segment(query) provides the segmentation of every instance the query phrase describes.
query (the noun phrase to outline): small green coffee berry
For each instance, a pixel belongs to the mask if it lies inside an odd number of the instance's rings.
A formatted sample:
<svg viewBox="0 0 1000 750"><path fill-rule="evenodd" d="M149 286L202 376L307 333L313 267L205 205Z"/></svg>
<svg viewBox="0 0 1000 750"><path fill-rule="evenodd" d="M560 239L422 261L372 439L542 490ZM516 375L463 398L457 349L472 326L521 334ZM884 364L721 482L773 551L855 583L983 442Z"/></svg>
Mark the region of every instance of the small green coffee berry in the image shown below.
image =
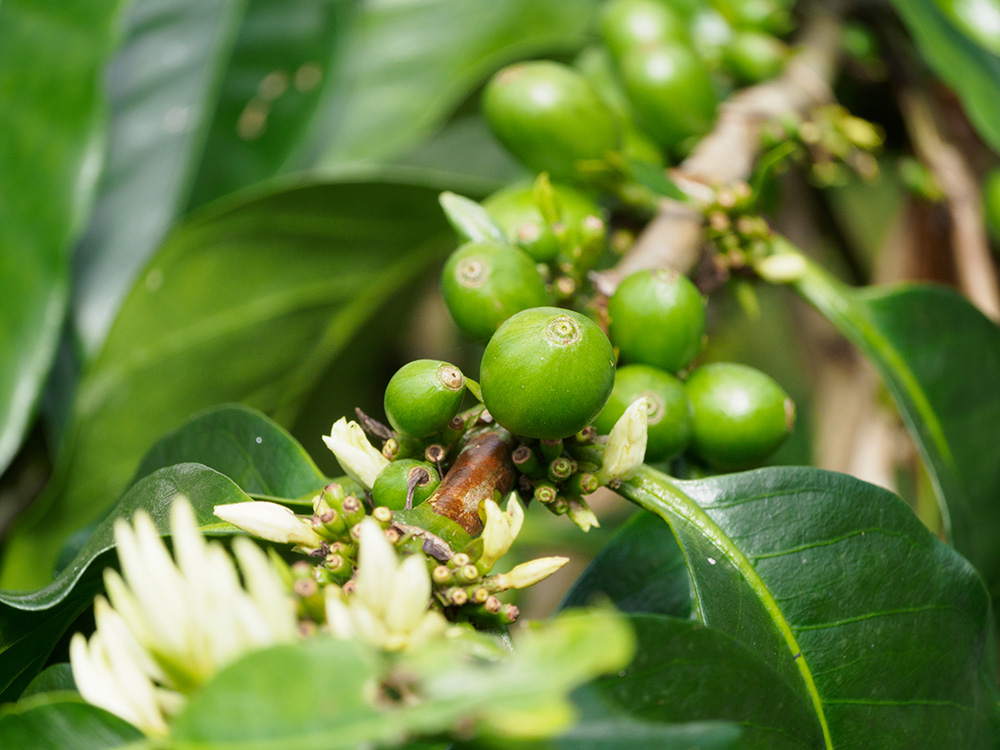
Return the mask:
<svg viewBox="0 0 1000 750"><path fill-rule="evenodd" d="M632 48L673 40L684 40L688 36L684 21L670 5L659 0L611 0L602 7L600 21L601 35L607 48L616 58L620 58Z"/></svg>
<svg viewBox="0 0 1000 750"><path fill-rule="evenodd" d="M384 400L384 409L389 422L395 430L410 437L421 438L443 430L458 412L465 390L465 379L458 367L442 361L422 359L407 363L392 376L385 391Z"/></svg>
<svg viewBox="0 0 1000 750"><path fill-rule="evenodd" d="M622 357L631 363L647 364L669 372L676 372L689 365L701 350L705 331L705 303L700 293L690 280L674 270L640 270L624 279L608 302L609 334L613 343L618 347Z"/></svg>
<svg viewBox="0 0 1000 750"><path fill-rule="evenodd" d="M539 172L547 171L555 177L577 180L588 172L580 162L604 160L608 153L618 149L620 137L615 117L594 88L582 75L567 66L552 61L533 61L512 65L498 72L487 84L483 97L483 112L493 131L506 148L526 165Z"/></svg>
<svg viewBox="0 0 1000 750"><path fill-rule="evenodd" d="M378 473L372 489L372 496L376 505L383 506L395 511L406 508L408 497L412 487L412 498L411 507L415 507L428 499L436 489L440 482L438 471L432 464L412 459L401 459L392 462Z"/></svg>
<svg viewBox="0 0 1000 750"><path fill-rule="evenodd" d="M593 321L575 312L551 307L539 307L518 313L502 324L487 346L481 363L481 381L484 403L496 422L516 435L546 439L556 439L572 436L592 421L604 406L613 388L615 367L614 352L606 336Z"/></svg>
<svg viewBox="0 0 1000 750"><path fill-rule="evenodd" d="M788 47L780 40L764 32L746 30L738 32L724 49L723 56L724 63L737 79L745 83L755 83L776 77L782 70L788 56Z"/></svg>
<svg viewBox="0 0 1000 750"><path fill-rule="evenodd" d="M714 468L725 470L748 468L760 463L773 453L789 435L794 425L795 411L794 404L782 388L766 374L748 366L729 363L714 363L699 368L692 373L685 386L692 405L692 451L697 457Z"/></svg>
<svg viewBox="0 0 1000 750"><path fill-rule="evenodd" d="M711 79L697 54L687 45L674 41L669 41L655 45L635 47L627 51L621 60L621 74L626 92L638 115L644 130L666 148L674 147L687 138L707 132L714 121L717 98Z"/></svg>
<svg viewBox="0 0 1000 750"><path fill-rule="evenodd" d="M608 434L625 411L635 400L646 396L648 408L648 422L646 456L648 462L664 461L683 452L690 445L692 429L691 406L683 383L676 377L657 368L644 365L629 365L618 368L614 388L608 403L595 420L594 425L600 434Z"/></svg>
<svg viewBox="0 0 1000 750"><path fill-rule="evenodd" d="M443 295L448 309L459 328L471 338L488 339L499 324L515 313L525 309L547 304L552 301L533 260L518 248L491 242L476 242L463 245L451 254L443 270L441 283Z"/></svg>
<svg viewBox="0 0 1000 750"><path fill-rule="evenodd" d="M532 183L523 183L505 187L485 199L482 204L494 220L504 231L510 242L517 245L538 262L549 262L559 254L560 244L538 207ZM604 221L604 211L598 204L585 194L569 186L554 184L552 188L558 203L559 222L578 235L590 217Z"/></svg>

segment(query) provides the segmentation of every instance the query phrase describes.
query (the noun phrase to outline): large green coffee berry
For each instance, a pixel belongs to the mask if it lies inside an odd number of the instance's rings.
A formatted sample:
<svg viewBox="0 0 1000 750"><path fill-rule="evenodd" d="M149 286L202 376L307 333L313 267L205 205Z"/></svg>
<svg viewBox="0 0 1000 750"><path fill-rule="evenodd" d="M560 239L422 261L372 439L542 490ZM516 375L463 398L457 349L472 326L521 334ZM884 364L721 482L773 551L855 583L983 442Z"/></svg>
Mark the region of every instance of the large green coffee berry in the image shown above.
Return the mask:
<svg viewBox="0 0 1000 750"><path fill-rule="evenodd" d="M647 364L669 372L676 372L689 365L701 350L706 326L704 300L694 284L684 276L672 270L644 270L632 274L623 281L608 302L609 336L627 362Z"/></svg>
<svg viewBox="0 0 1000 750"><path fill-rule="evenodd" d="M701 134L710 129L714 120L717 100L711 79L701 61L691 47L676 41L669 41L658 44L631 48L623 56L620 63L622 79L628 96L640 118L644 129L664 147L671 148L690 136Z"/></svg>
<svg viewBox="0 0 1000 750"><path fill-rule="evenodd" d="M426 501L433 494L440 482L440 477L436 468L431 463L410 459L397 459L381 470L375 480L372 490L372 496L376 506L384 506L394 510L401 510L405 508L408 495L412 486L412 508Z"/></svg>
<svg viewBox="0 0 1000 750"><path fill-rule="evenodd" d="M522 251L514 247L492 242L466 243L451 254L443 269L441 285L446 305L459 328L472 338L485 339L491 336L499 324L515 313L525 309L550 303L550 296L533 260Z"/></svg>
<svg viewBox="0 0 1000 750"><path fill-rule="evenodd" d="M747 468L760 463L774 452L785 440L794 426L795 411L794 404L782 388L769 376L751 367L728 363L714 363L702 367L693 372L685 385L692 407L693 421L692 452L713 468L728 470Z"/></svg>
<svg viewBox="0 0 1000 750"><path fill-rule="evenodd" d="M604 5L601 15L601 33L606 46L615 57L620 59L631 48L673 40L684 40L688 37L684 21L671 6L660 0L611 0Z"/></svg>
<svg viewBox="0 0 1000 750"><path fill-rule="evenodd" d="M539 209L532 183L511 185L489 196L482 204L510 239L538 262L552 261L560 252L560 243ZM584 224L593 223L603 228L603 211L599 205L585 194L571 187L553 184L552 188L559 213L558 222L578 236Z"/></svg>
<svg viewBox="0 0 1000 750"><path fill-rule="evenodd" d="M620 138L615 117L595 89L582 75L565 65L548 61L535 61L512 65L498 72L486 86L483 98L483 111L493 131L506 148L525 164L538 172L547 171L555 177L577 179L587 176L587 165L580 162L601 161L618 148Z"/></svg>
<svg viewBox="0 0 1000 750"><path fill-rule="evenodd" d="M613 392L606 406L594 421L594 426L600 434L608 434L630 404L642 397L646 397L648 406L647 414L648 422L646 460L651 462L667 460L683 452L689 445L691 438L691 409L689 400L683 384L678 378L657 368L644 365L628 365L617 369Z"/></svg>
<svg viewBox="0 0 1000 750"><path fill-rule="evenodd" d="M481 364L481 385L485 405L498 424L517 435L545 439L557 439L571 436L589 424L605 405L612 391L615 373L614 352L606 336L593 321L575 312L551 307L539 307L518 313L502 324L486 347Z"/></svg>
<svg viewBox="0 0 1000 750"><path fill-rule="evenodd" d="M782 71L788 54L787 46L778 39L768 34L756 31L742 31L737 33L726 47L723 54L726 67L741 81L747 83L755 83L775 77Z"/></svg>
<svg viewBox="0 0 1000 750"><path fill-rule="evenodd" d="M395 430L405 435L416 438L424 437L443 430L459 410L465 390L465 379L460 370L450 363L434 360L422 359L407 363L396 372L389 381L384 396L384 410L389 421Z"/></svg>

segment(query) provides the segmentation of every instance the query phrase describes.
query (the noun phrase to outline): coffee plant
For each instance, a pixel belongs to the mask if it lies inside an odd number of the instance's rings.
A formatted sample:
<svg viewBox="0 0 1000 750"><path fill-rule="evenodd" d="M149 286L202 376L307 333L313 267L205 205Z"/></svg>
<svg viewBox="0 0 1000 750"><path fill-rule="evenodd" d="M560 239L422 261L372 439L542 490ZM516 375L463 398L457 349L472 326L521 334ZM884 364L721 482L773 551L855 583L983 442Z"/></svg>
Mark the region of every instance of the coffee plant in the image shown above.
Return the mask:
<svg viewBox="0 0 1000 750"><path fill-rule="evenodd" d="M1000 747L1000 699L993 601L1000 591L1000 298L995 257L1000 231L1000 0L367 0L4 0L0 19L0 747L48 750L335 750L339 748L983 749Z"/></svg>

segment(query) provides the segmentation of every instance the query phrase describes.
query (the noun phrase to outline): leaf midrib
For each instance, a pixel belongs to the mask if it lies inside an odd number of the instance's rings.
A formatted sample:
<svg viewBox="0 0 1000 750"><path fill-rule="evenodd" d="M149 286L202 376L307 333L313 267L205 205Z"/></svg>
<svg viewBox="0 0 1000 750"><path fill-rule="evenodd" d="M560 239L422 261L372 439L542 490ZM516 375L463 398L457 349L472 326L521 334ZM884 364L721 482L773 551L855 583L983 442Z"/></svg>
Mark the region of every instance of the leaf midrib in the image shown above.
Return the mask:
<svg viewBox="0 0 1000 750"><path fill-rule="evenodd" d="M706 512L691 498L674 485L668 476L643 465L634 478L622 484L619 491L634 502L670 523L663 506L669 507L671 512L695 527L725 555L757 597L775 625L796 663L820 725L827 750L833 750L833 743L823 705L806 657L796 640L793 629L766 585L749 560ZM688 567L694 581L696 577L688 561ZM668 497L661 497L660 490L668 493Z"/></svg>

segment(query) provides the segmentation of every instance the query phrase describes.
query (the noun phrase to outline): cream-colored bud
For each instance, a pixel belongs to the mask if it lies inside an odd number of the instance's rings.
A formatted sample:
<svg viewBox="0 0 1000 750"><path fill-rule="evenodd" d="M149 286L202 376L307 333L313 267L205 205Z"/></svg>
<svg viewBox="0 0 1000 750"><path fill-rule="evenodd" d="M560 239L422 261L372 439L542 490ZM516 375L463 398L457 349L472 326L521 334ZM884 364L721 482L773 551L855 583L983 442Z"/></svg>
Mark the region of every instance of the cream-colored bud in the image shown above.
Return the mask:
<svg viewBox="0 0 1000 750"><path fill-rule="evenodd" d="M313 529L309 521L297 516L287 507L274 503L263 501L254 501L214 506L214 512L216 516L256 537L277 543L289 543L309 548L318 548L323 544L323 540Z"/></svg>
<svg viewBox="0 0 1000 750"><path fill-rule="evenodd" d="M370 444L363 430L357 422L349 421L342 417L332 426L330 435L323 437L324 442L334 454L342 468L349 476L369 489L373 487L376 478L380 472L390 462Z"/></svg>
<svg viewBox="0 0 1000 750"><path fill-rule="evenodd" d="M612 428L605 448L602 467L597 473L598 480L605 485L617 480L627 480L637 471L644 461L647 439L647 422L648 406L645 398L639 398L630 405Z"/></svg>

